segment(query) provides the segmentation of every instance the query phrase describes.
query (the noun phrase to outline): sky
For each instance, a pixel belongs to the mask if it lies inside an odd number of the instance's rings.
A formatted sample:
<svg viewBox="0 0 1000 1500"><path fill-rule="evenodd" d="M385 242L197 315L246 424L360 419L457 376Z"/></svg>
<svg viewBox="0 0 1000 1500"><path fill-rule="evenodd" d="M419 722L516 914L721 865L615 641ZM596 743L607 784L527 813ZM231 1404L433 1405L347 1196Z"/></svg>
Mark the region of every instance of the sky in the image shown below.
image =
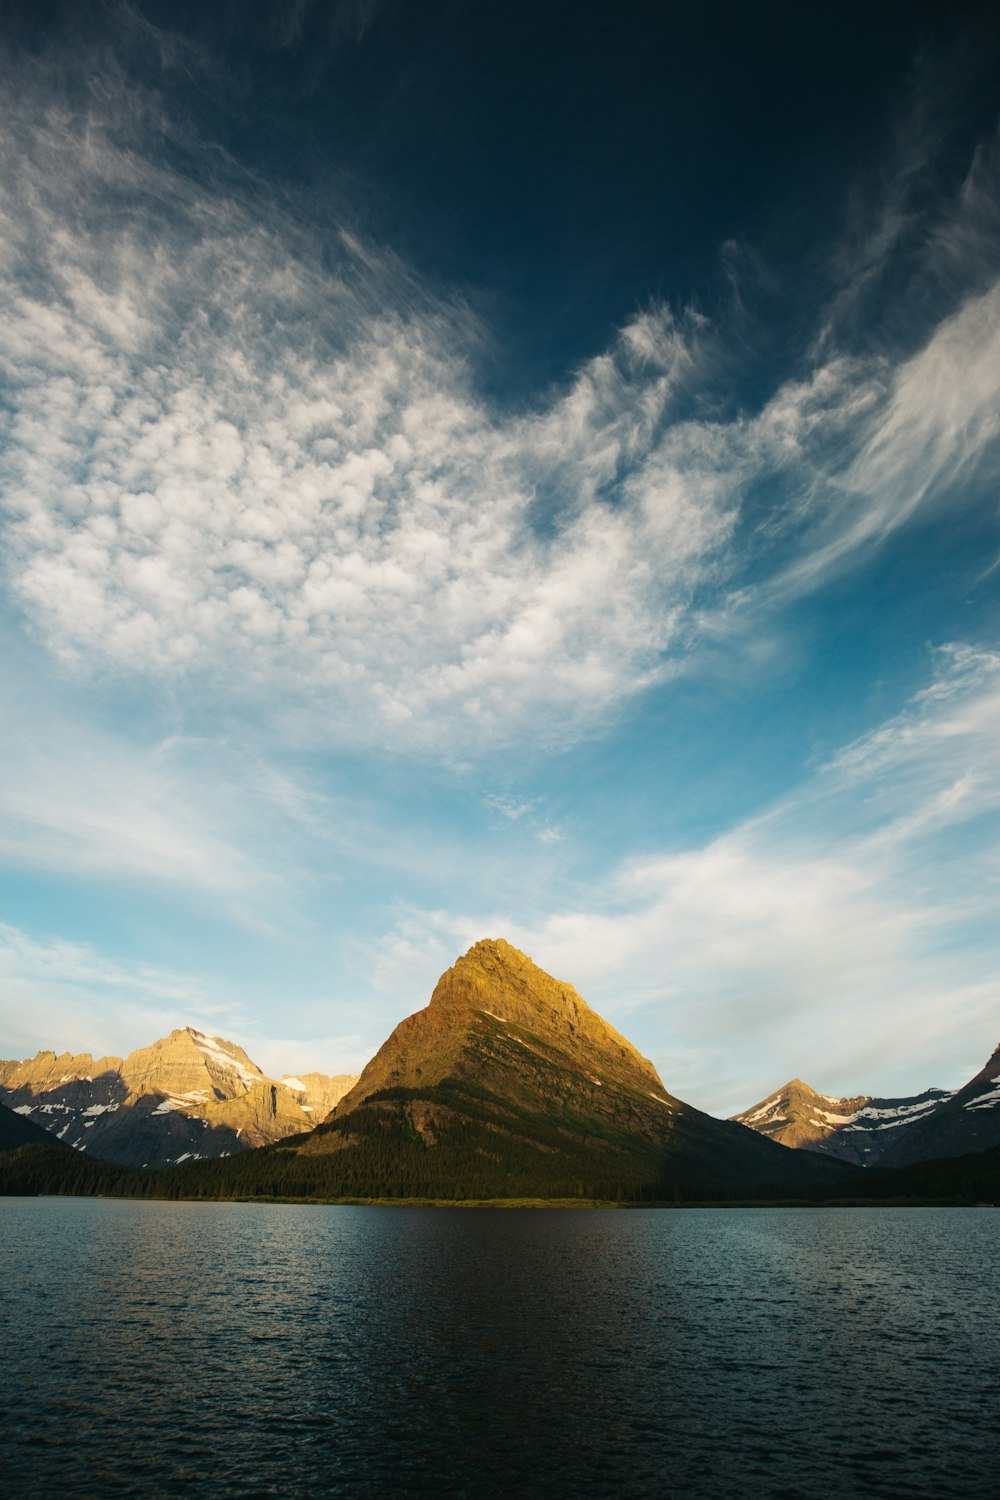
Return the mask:
<svg viewBox="0 0 1000 1500"><path fill-rule="evenodd" d="M0 516L0 1055L20 1059L41 1048L121 1054L189 1023L239 1042L267 1072L357 1071L472 941L502 935L579 992L653 1060L672 1093L718 1115L748 1107L795 1075L833 1096L959 1086L1000 1038L1000 31L992 6L936 3L594 4L556 0L287 0L283 3L9 0L0 7Z"/></svg>

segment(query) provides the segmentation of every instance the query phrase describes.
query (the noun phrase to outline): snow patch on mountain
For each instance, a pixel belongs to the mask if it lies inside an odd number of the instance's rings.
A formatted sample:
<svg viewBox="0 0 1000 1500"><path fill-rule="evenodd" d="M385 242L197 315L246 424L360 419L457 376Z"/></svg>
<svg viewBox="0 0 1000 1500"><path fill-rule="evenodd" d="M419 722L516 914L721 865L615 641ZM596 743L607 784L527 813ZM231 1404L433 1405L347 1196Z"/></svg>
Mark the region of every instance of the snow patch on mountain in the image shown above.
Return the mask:
<svg viewBox="0 0 1000 1500"><path fill-rule="evenodd" d="M990 1108L1000 1104L1000 1083L992 1091L971 1101L963 1107L967 1110L974 1110Z"/></svg>
<svg viewBox="0 0 1000 1500"><path fill-rule="evenodd" d="M254 1087L263 1077L259 1070L249 1070L243 1062L226 1049L223 1039L209 1036L193 1027L187 1027L188 1031L196 1046L205 1058L207 1063L212 1063L228 1072L235 1073L247 1091Z"/></svg>

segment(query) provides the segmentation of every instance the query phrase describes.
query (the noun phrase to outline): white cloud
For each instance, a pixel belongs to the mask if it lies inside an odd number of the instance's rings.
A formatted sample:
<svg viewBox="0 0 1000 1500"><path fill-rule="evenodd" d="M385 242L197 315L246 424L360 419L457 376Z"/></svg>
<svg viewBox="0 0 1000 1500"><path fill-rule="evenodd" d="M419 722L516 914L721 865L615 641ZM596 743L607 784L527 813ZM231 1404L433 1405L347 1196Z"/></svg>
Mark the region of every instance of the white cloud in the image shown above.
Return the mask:
<svg viewBox="0 0 1000 1500"><path fill-rule="evenodd" d="M304 1034L293 1037L272 1038L259 1034L259 1027L237 1039L266 1075L273 1078L305 1072L321 1072L332 1076L360 1073L372 1055L366 1041L357 1034L311 1035Z"/></svg>
<svg viewBox="0 0 1000 1500"><path fill-rule="evenodd" d="M24 388L8 454L11 563L16 594L63 656L162 675L237 663L243 689L283 671L318 692L341 735L353 724L363 738L432 738L458 714L472 741L510 737L537 711L549 732L560 719L572 727L644 681L675 626L662 596L686 597L706 547L725 529L724 505L695 505L665 484L618 509L582 497L618 460L620 418L594 417L600 379L588 376L545 432L497 432L464 388L460 364L446 360L427 325L375 318L345 354L319 356L287 342L288 326L233 359L244 307L233 303L227 261L232 245L206 249L206 279L226 289L210 316L224 325L205 341L186 328L169 367L109 343L80 308L40 334L34 308L18 307L27 328L8 353L8 373L23 377L22 345L45 343L50 365ZM543 541L526 522L533 496L531 467L543 468L549 442L570 465L558 535ZM596 420L604 424L574 464L568 450ZM304 271L296 295L305 306L315 294Z"/></svg>
<svg viewBox="0 0 1000 1500"><path fill-rule="evenodd" d="M360 848L367 859L389 863L404 857L377 837L370 808L356 796L348 802L287 761L284 751L244 724L227 731L218 720L211 735L164 733L176 720L169 703L111 700L52 689L43 676L7 665L0 673L0 716L6 728L0 743L0 861L23 872L52 874L91 890L142 892L146 899L204 913L211 908L216 919L287 943L304 926L305 889L315 882L318 861L326 879L337 879L340 860Z"/></svg>
<svg viewBox="0 0 1000 1500"><path fill-rule="evenodd" d="M860 429L864 439L821 497L823 516L813 516L811 543L765 593L804 592L904 524L925 502L951 500L962 483L980 476L985 462L995 463L1000 421L1000 281L983 294L970 299L940 325L924 348L902 364L887 382L885 399L877 403L876 414ZM869 385L866 395L871 402L875 393Z"/></svg>
<svg viewBox="0 0 1000 1500"><path fill-rule="evenodd" d="M487 805L500 813L502 817L511 822L517 822L533 812L535 804L532 800L520 801L514 798L495 794L488 794L484 799Z"/></svg>
<svg viewBox="0 0 1000 1500"><path fill-rule="evenodd" d="M10 111L7 148L30 164L0 198L0 239L9 309L0 355L12 402L3 463L8 577L17 600L54 651L81 671L97 664L159 680L199 680L230 699L304 702L327 737L465 755L498 742L567 743L668 671L699 639L759 600L814 586L995 450L1000 290L962 309L901 369L832 357L806 379L786 383L756 417L712 420L677 414L712 363L713 336L702 320L647 312L624 329L614 347L582 368L563 395L536 413L498 421L475 395L468 373L483 333L462 309L432 302L395 261L345 233L331 264L269 205L197 191L100 125L61 119L29 96ZM766 480L775 499L763 523L744 510L745 496ZM165 126L141 100L134 113L153 135Z"/></svg>

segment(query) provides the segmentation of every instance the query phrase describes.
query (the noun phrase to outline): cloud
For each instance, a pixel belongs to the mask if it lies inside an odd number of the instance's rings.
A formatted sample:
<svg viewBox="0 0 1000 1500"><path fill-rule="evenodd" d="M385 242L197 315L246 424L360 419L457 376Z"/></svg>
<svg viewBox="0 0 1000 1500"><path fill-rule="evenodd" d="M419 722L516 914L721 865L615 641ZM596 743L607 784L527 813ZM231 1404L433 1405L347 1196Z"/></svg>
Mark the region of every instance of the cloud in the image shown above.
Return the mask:
<svg viewBox="0 0 1000 1500"><path fill-rule="evenodd" d="M532 812L535 805L533 801L519 801L515 799L495 794L488 794L484 799L487 805L499 812L504 819L513 822L517 822Z"/></svg>
<svg viewBox="0 0 1000 1500"><path fill-rule="evenodd" d="M876 415L859 424L863 436L854 453L810 509L810 545L762 591L767 596L805 592L893 533L926 504L953 502L957 490L980 479L985 465L995 465L1000 424L1000 281L983 294L970 299L940 324L925 347L903 363L887 383L884 399L877 401L871 384L859 388L863 403L876 405Z"/></svg>
<svg viewBox="0 0 1000 1500"><path fill-rule="evenodd" d="M367 315L355 272L323 276L266 231L212 221L189 243L162 222L110 247L83 233L68 242L50 208L19 241L9 211L7 246L11 266L48 243L42 287L9 286L15 309L4 348L5 373L19 394L5 461L11 574L16 595L63 658L167 677L236 666L240 692L289 674L319 697L339 734L423 739L460 720L472 740L516 734L534 711L546 725L575 724L642 683L673 628L663 593L685 597L704 551L726 523L705 480L698 505L678 485L644 486L618 509L594 498L645 420L626 408L619 366L636 358L626 338L619 358L596 362L549 419L499 431L472 398L462 363L445 348L465 332L462 318L404 310ZM561 463L569 472L555 533L543 539L528 522L536 488ZM106 142L97 149L101 194L127 172ZM652 409L665 404L669 375L658 362L642 380ZM679 340L665 319L659 335L665 350Z"/></svg>
<svg viewBox="0 0 1000 1500"><path fill-rule="evenodd" d="M10 867L79 882L88 890L144 891L153 901L177 903L286 943L303 925L304 890L315 883L317 860L326 879L337 880L340 862L360 849L369 860L391 862L392 853L370 825L371 810L355 796L349 804L288 761L285 751L249 726L227 727L218 719L206 734L172 732L177 721L170 704L52 688L43 675L10 664L15 654L10 650L0 676L0 714L7 728L0 744L0 858ZM9 639L0 632L0 658Z"/></svg>
<svg viewBox="0 0 1000 1500"><path fill-rule="evenodd" d="M938 653L934 681L900 714L849 746L774 807L703 846L625 862L583 900L540 921L520 920L508 913L413 913L385 943L383 978L401 981L405 971L426 983L431 970L479 936L504 934L555 975L573 982L589 1001L653 1051L668 1086L706 1108L725 1113L747 1106L794 1075L804 1076L826 1093L889 1092L964 1081L993 1044L999 998L996 894L1000 881L997 833L1000 822L1000 655L959 644Z"/></svg>
<svg viewBox="0 0 1000 1500"><path fill-rule="evenodd" d="M291 1038L285 1037L271 1038L261 1034L258 1026L253 1033L244 1033L244 1038L236 1038L267 1076L278 1079L283 1075L299 1075L303 1072L324 1072L331 1076L360 1073L372 1055L371 1049L363 1038L355 1033L311 1035L301 1034Z"/></svg>
<svg viewBox="0 0 1000 1500"><path fill-rule="evenodd" d="M24 162L0 197L0 248L8 307L0 363L10 393L2 471L7 516L5 559L11 593L43 641L75 672L104 670L262 709L297 705L321 739L465 757L500 744L568 745L683 664L714 634L845 567L932 499L953 503L953 487L996 454L998 287L958 308L907 363L830 353L816 369L786 380L758 413L725 418L698 415L720 335L698 317L656 309L639 316L538 411L498 419L477 396L472 375L485 332L463 306L431 297L390 253L365 244L348 222L325 244L279 212L259 187L169 170L161 151L173 128L155 99L118 82L108 103L76 115L35 82L16 92L5 126L7 158ZM765 485L774 501L762 518L750 500Z"/></svg>
<svg viewBox="0 0 1000 1500"><path fill-rule="evenodd" d="M1000 199L997 194L1000 136L995 133L970 149L962 134L968 122L964 106L974 91L970 84L988 62L970 55L965 41L916 58L909 82L908 98L902 99L881 147L860 168L845 205L842 231L829 254L830 295L812 349L817 358L847 342L878 348L884 341L886 308L903 346L923 343L944 285L961 297L984 291L995 280L997 232L1000 227ZM968 165L956 188L941 170L943 160L965 154Z"/></svg>
<svg viewBox="0 0 1000 1500"><path fill-rule="evenodd" d="M564 834L558 828L548 821L540 798L520 799L510 795L487 794L484 799L486 806L496 811L507 823L520 825L531 832L533 838L546 846L561 842Z"/></svg>

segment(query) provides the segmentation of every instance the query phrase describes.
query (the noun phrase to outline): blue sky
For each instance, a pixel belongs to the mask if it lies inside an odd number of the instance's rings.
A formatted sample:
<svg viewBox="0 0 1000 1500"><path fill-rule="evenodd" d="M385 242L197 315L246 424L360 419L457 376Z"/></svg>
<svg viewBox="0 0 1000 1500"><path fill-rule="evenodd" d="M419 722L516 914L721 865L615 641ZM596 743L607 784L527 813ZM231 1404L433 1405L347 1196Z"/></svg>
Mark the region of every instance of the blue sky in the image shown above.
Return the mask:
<svg viewBox="0 0 1000 1500"><path fill-rule="evenodd" d="M998 30L987 6L704 7L428 4L143 4L9 6L3 24L2 608L0 612L0 1054L20 1057L42 1047L122 1053L188 1021L240 1041L267 1070L356 1070L472 940L503 934L577 989L652 1057L673 1092L719 1114L746 1106L797 1073L828 1094L959 1084L995 1045L1000 1014L1000 533L1000 172Z"/></svg>

